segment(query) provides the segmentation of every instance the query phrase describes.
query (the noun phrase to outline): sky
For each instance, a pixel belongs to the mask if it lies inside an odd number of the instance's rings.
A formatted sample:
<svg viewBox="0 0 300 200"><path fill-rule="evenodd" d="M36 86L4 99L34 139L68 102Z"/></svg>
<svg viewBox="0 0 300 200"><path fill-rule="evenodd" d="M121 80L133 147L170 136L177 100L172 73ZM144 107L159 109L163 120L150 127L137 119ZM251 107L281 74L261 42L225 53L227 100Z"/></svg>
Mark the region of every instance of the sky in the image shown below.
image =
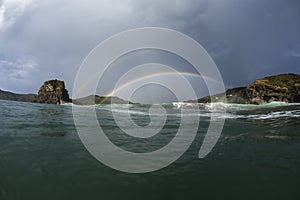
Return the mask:
<svg viewBox="0 0 300 200"><path fill-rule="evenodd" d="M93 48L102 41L119 32L135 28L148 27L160 27L173 29L189 36L201 44L211 56L218 67L227 88L247 85L257 78L283 73L300 73L300 0L180 0L87 0L83 1L75 0L0 0L0 89L21 93L37 93L38 89L45 80L57 78L65 81L67 88L72 95L73 84L77 71L84 59ZM146 57L155 57L156 61L169 62L168 60L177 60L166 56L158 56L160 52L151 52Z"/></svg>

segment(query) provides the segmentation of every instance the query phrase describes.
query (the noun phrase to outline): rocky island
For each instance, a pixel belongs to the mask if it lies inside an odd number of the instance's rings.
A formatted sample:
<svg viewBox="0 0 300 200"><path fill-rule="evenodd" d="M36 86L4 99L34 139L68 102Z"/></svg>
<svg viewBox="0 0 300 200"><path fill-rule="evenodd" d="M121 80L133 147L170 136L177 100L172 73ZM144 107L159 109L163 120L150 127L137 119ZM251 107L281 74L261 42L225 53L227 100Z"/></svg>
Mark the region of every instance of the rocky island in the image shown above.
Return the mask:
<svg viewBox="0 0 300 200"><path fill-rule="evenodd" d="M37 102L39 103L54 104L61 104L71 102L71 100L69 97L68 92L65 88L65 85L64 81L56 80L48 80L50 81L46 81L40 88L38 92L37 98Z"/></svg>
<svg viewBox="0 0 300 200"><path fill-rule="evenodd" d="M72 100L69 96L68 91L65 87L65 82L60 80L54 79L56 80L51 80L45 81L43 85L38 89L38 94L17 94L7 91L0 90L0 99L5 100L19 101L26 102L42 103L49 104L61 104L73 102L75 104L85 105L98 104L110 104L111 102L119 104L123 104L132 103L117 97L107 97L95 95L92 95L78 99L74 99Z"/></svg>
<svg viewBox="0 0 300 200"><path fill-rule="evenodd" d="M300 103L300 75L296 74L289 73L287 74L283 74L272 76L267 77L257 80L245 87L234 88L232 89L228 89L225 94L220 94L209 96L196 100L197 102L202 103L208 103L212 101L217 102L222 102L242 104L263 104L273 102L275 101L291 103Z"/></svg>
<svg viewBox="0 0 300 200"><path fill-rule="evenodd" d="M33 102L51 104L61 104L73 101L69 98L68 92L65 88L65 86L64 81L62 81L55 79L56 80L51 80L44 82L44 83L40 88L38 92L38 94L17 94L7 91L0 90L0 99L5 100L19 101L26 102Z"/></svg>

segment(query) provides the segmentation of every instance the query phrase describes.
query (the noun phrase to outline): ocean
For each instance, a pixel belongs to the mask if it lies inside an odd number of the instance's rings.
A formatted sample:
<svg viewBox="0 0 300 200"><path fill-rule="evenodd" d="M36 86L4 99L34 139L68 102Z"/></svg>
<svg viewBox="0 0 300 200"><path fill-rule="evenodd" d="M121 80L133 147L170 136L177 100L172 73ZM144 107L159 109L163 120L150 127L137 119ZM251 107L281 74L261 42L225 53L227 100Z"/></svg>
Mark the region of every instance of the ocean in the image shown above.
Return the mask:
<svg viewBox="0 0 300 200"><path fill-rule="evenodd" d="M171 164L159 170L147 173L131 173L121 172L103 164L93 157L84 146L78 134L74 123L72 111L72 104L58 105L51 105L0 100L0 200L18 199L35 200L70 199L74 200L91 199L102 199L106 200L117 199L129 200L138 199L148 200L182 199L186 200L203 199L300 199L300 104L274 103L263 105L211 104L201 104L183 103L163 104L167 117L165 124L158 135L149 138L137 139L122 133L113 117L113 113L121 118L127 111L124 105L95 105L96 115L100 125L107 136L114 144L128 151L139 153L154 151L169 143L175 136L180 124L180 110L183 106L190 110L190 115L197 114L200 118L199 125L191 122L189 126L198 126L197 135L188 149L180 158ZM212 115L225 120L224 128L218 141L212 150L206 157L199 159L198 154L209 125ZM151 121L149 114L150 105L131 105L129 109L133 121L140 126L147 126ZM83 113L92 106L79 106ZM200 114L194 113L193 108L200 107ZM226 113L217 112L221 108L226 108ZM86 117L87 125L90 119Z"/></svg>

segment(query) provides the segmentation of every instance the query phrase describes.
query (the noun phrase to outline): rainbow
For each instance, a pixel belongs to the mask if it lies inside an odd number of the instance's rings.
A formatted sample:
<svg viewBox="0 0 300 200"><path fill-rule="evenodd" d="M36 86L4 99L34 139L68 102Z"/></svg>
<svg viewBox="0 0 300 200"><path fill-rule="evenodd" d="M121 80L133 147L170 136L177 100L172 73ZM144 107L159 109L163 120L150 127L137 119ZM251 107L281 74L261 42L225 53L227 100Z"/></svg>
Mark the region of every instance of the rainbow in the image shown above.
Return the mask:
<svg viewBox="0 0 300 200"><path fill-rule="evenodd" d="M177 75L181 75L191 77L200 78L208 80L215 82L219 84L222 84L222 82L218 80L216 80L210 77L197 74L198 73L184 72L177 71L175 72L164 72L154 73L139 77L135 79L133 79L123 84L116 88L115 88L110 92L104 95L104 97L101 101L100 103L101 103L106 99L109 97L113 96L113 94L129 86L130 85L143 80L151 78L164 76Z"/></svg>

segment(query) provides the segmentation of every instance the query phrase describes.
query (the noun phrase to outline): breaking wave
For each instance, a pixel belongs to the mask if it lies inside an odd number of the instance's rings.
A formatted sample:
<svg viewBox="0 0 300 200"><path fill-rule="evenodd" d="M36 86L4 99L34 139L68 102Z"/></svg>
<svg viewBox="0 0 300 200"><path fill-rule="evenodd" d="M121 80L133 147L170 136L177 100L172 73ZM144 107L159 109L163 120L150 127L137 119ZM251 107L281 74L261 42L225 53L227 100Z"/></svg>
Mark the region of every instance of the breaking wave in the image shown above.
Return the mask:
<svg viewBox="0 0 300 200"><path fill-rule="evenodd" d="M178 102L174 102L169 104L160 104L167 110L166 114L170 116L175 116L179 117L183 115L197 116L204 117L212 117L234 119L259 119L264 120L268 119L285 118L300 118L300 104L298 103L274 102L266 104L259 105L245 104L238 104L216 103L192 103ZM142 115L149 115L149 109L152 106L159 106L157 105L135 104L111 104L107 105L84 105L80 107L95 108L101 110L111 111L115 113L123 114ZM79 106L69 103L64 105L67 106ZM162 115L158 113L156 113L151 113L150 115ZM185 112L181 112L183 108Z"/></svg>

